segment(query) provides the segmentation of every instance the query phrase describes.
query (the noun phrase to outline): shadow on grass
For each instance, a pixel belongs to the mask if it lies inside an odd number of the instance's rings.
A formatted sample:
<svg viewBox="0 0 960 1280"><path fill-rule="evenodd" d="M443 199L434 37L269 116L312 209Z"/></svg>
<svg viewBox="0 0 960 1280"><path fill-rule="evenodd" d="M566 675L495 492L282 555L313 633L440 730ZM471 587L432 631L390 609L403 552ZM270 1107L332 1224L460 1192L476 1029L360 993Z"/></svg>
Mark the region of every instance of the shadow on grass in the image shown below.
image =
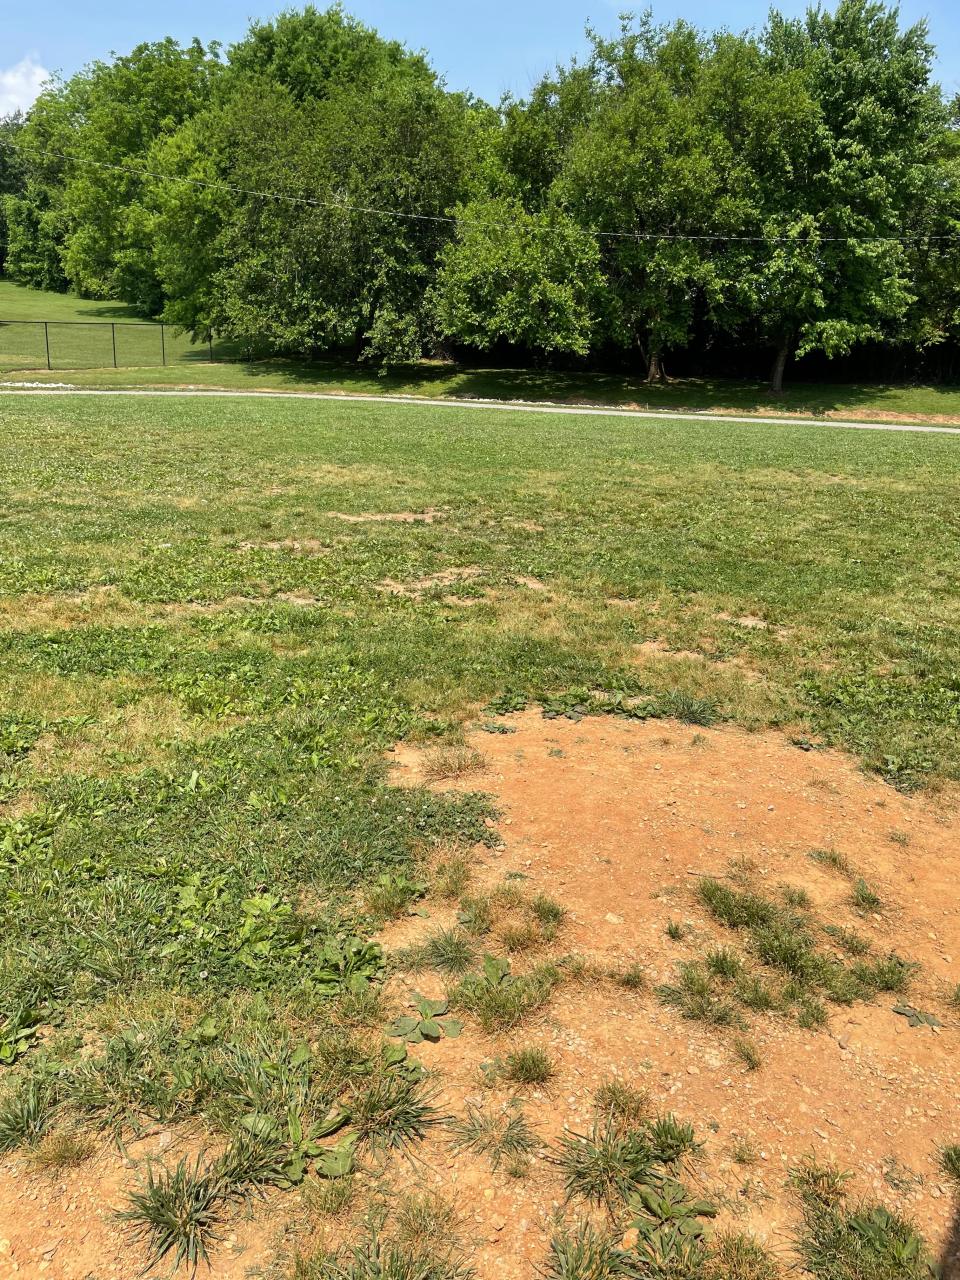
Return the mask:
<svg viewBox="0 0 960 1280"><path fill-rule="evenodd" d="M75 307L77 316L89 317L90 322L102 321L107 322L115 321L120 322L147 324L157 323L139 314L131 305L120 303L95 302L86 307L80 304Z"/></svg>
<svg viewBox="0 0 960 1280"><path fill-rule="evenodd" d="M310 364L284 360L264 360L237 365L252 380L344 391L452 396L483 399L504 399L627 406L642 409L705 411L718 408L755 413L765 411L819 416L848 413L857 417L868 410L895 415L960 415L960 387L808 383L789 386L782 397L772 397L765 384L714 378L679 379L663 385L648 385L642 377L616 373L584 373L535 370L470 368L437 362L397 368L381 376L374 370L332 361L321 361Z"/></svg>

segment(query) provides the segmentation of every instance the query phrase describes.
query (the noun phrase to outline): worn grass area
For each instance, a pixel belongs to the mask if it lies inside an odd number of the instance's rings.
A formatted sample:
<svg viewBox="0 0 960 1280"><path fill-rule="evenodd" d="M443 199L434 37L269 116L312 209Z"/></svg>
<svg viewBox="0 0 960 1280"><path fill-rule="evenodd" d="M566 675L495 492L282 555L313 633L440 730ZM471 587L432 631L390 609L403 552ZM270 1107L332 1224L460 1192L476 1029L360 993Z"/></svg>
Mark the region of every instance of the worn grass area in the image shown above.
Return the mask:
<svg viewBox="0 0 960 1280"><path fill-rule="evenodd" d="M952 438L825 433L812 429L622 422L321 403L21 399L0 397L0 695L1 1061L10 1062L0 1103L0 1147L39 1146L63 1125L119 1130L146 1117L200 1122L230 1154L230 1189L290 1184L318 1159L342 1173L365 1146L404 1149L441 1120L430 1084L374 1029L386 1020L370 989L383 960L367 940L373 921L408 910L431 875L466 885L462 849L495 838L483 796L388 787L383 754L400 738L434 741L448 777L462 722L485 704L593 705L787 727L798 736L844 745L902 788L960 778L957 506L960 454ZM460 982L458 1008L482 1026L512 1026L523 1008L547 1001L560 975L531 959L509 983L505 973ZM561 928L563 907L542 896L532 901L530 929ZM166 1183L149 1193L155 1246L173 1193ZM454 973L471 962L472 943L459 933L456 957L427 960ZM411 596L381 586L436 581Z"/></svg>

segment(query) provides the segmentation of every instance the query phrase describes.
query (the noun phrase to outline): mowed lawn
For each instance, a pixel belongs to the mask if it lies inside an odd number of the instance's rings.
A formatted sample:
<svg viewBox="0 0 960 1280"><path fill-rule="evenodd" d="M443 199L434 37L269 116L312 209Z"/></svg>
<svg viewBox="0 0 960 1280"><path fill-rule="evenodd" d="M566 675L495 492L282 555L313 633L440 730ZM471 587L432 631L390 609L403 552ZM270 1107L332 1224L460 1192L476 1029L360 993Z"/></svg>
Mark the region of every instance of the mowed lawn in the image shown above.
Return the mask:
<svg viewBox="0 0 960 1280"><path fill-rule="evenodd" d="M379 960L365 944L377 922L355 893L387 873L400 885L425 846L492 840L485 798L390 788L384 754L401 738L456 743L464 722L527 704L782 728L796 738L842 746L901 789L960 780L960 439L781 426L624 420L347 403L220 400L66 399L0 396L0 872L3 880L0 1046L13 1061L0 1114L0 1145L33 1140L63 1104L90 1126L118 1126L138 1114L201 1118L215 1128L279 1102L245 1095L226 1065L203 1079L224 1024L255 1063L327 1025L331 998L356 1001ZM10 1138L11 1088L23 1105ZM373 1070L352 1058L333 1072ZM309 1104L325 1115L328 1093Z"/></svg>

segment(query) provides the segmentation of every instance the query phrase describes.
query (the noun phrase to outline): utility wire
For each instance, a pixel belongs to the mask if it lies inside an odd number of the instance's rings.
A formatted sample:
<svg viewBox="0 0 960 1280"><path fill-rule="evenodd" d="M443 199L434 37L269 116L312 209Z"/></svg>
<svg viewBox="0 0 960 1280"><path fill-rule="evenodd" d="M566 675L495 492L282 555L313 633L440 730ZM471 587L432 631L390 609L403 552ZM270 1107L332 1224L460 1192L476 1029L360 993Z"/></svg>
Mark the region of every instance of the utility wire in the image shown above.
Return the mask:
<svg viewBox="0 0 960 1280"><path fill-rule="evenodd" d="M164 173L46 150L44 156L133 176L180 184L282 203L409 221L459 226L481 226L498 230L510 230L513 224L500 222L493 223L450 215L416 213L340 201L256 190L220 180L207 180ZM794 236L745 235L635 231L599 231L592 232L597 238L619 240L785 244L801 245L808 242ZM817 243L863 243L960 242L960 234L934 235L916 233L911 235L859 236L817 235ZM36 160L37 156L8 139L0 137L0 145L4 145L28 159Z"/></svg>

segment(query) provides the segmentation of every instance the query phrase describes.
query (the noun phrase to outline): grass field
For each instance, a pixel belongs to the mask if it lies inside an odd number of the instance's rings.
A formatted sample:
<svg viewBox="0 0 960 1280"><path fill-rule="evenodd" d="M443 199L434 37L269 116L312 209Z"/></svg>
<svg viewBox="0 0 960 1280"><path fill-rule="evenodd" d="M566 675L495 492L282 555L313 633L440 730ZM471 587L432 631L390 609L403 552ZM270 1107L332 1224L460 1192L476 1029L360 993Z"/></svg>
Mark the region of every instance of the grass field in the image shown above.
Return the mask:
<svg viewBox="0 0 960 1280"><path fill-rule="evenodd" d="M400 738L457 752L463 725L485 707L634 708L636 714L764 727L846 748L897 788L913 791L960 779L960 451L954 438L775 427L585 419L355 404L266 401L57 400L0 396L0 692L0 866L6 886L0 978L0 1062L9 1061L0 1102L0 1146L19 1147L69 1123L85 1133L152 1117L269 1143L232 1149L248 1181L284 1185L313 1148L288 1117L295 1102L318 1132L343 1089L368 1076L380 1091L353 1106L357 1134L400 1143L432 1120L424 1087L361 1028L382 1015L369 982L382 962L368 941L378 916L363 888L409 903L424 848L462 849L493 840L485 798L387 786L383 755ZM306 1085L292 1054L306 1040L323 1070Z"/></svg>
<svg viewBox="0 0 960 1280"><path fill-rule="evenodd" d="M333 361L320 361L312 365L291 361L224 362L231 354L227 343L214 344L215 364L206 364L207 352L166 328L168 368L160 367L159 339L151 329L119 329L118 364L131 366L114 370L110 329L90 328L55 331L53 372L47 373L42 330L0 329L0 372L29 374L29 380L62 380L63 371L71 371L70 381L83 386L123 387L192 385L238 389L325 391L441 397L463 397L632 406L647 409L706 411L901 421L960 422L960 388L949 385L789 383L783 397L772 398L765 383L715 378L674 379L662 386L650 386L641 377L628 374L470 368L430 361L381 376L376 371ZM41 293L0 279L0 323L13 320L90 321L133 321L138 319L125 304L87 301L71 295Z"/></svg>

